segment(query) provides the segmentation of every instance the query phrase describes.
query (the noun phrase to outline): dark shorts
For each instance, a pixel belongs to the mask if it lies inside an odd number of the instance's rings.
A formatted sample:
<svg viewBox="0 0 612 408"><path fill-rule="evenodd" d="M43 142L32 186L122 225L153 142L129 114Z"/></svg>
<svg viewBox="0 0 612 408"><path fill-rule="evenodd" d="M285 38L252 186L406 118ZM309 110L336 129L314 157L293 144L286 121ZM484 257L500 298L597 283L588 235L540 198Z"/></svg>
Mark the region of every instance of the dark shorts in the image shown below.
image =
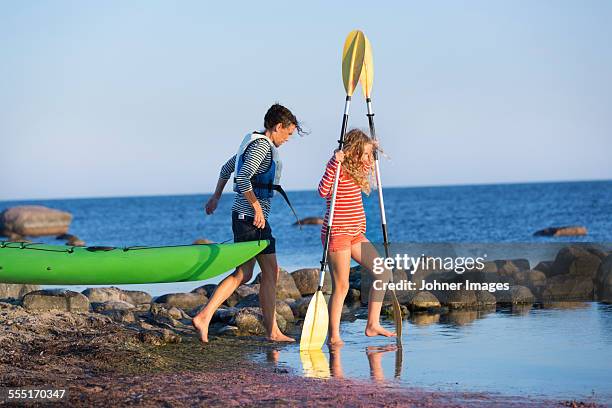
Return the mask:
<svg viewBox="0 0 612 408"><path fill-rule="evenodd" d="M253 225L254 217L246 216L240 217L238 212L232 212L232 228L234 236L234 242L256 241L261 240L269 240L270 243L260 254L275 254L275 239L272 234L271 228L267 220L264 228L262 229L257 228Z"/></svg>

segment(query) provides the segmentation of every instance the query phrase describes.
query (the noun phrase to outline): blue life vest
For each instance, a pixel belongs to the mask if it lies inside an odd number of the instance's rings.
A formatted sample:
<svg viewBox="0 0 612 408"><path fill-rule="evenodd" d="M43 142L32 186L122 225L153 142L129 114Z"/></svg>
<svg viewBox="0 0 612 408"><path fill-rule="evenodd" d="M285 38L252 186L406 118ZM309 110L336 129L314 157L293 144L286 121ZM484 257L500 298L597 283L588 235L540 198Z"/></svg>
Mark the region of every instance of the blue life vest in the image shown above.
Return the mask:
<svg viewBox="0 0 612 408"><path fill-rule="evenodd" d="M245 157L245 152L249 145L255 141L262 139L269 143L271 148L272 158L270 165L266 171L262 173L254 175L250 180L253 187L253 192L258 199L269 199L273 197L274 193L279 187L282 168L282 163L279 156L278 150L271 140L264 134L257 132L252 132L245 136L238 150L236 157L234 184L233 191L239 192L235 178L239 173L243 165Z"/></svg>

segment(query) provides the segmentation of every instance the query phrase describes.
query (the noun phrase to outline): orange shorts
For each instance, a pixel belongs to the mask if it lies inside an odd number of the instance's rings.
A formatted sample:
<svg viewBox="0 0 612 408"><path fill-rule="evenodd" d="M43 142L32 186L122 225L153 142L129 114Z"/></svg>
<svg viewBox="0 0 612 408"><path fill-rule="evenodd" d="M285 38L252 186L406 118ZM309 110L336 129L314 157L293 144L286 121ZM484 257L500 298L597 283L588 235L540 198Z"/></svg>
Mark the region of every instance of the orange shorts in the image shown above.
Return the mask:
<svg viewBox="0 0 612 408"><path fill-rule="evenodd" d="M349 235L341 234L339 235L332 235L329 242L328 251L333 252L350 249L352 245L353 245L368 241L364 234L353 235L355 236ZM325 244L325 237L324 233L321 237L323 247Z"/></svg>

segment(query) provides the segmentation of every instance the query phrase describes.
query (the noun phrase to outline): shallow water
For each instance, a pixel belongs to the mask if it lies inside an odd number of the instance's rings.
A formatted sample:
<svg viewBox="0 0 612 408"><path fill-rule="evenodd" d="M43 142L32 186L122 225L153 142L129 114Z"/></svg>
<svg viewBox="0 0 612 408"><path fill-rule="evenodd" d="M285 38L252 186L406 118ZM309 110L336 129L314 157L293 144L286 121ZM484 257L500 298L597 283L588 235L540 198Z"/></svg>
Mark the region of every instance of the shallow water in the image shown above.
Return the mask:
<svg viewBox="0 0 612 408"><path fill-rule="evenodd" d="M277 364L301 375L322 377L333 376L378 381L399 386L414 386L447 391L475 391L559 399L591 399L612 404L612 306L592 302L568 306L572 308L505 310L487 313L460 312L442 316L420 316L404 323L403 349L398 351L393 340L382 338L368 338L363 335L366 320L358 319L354 322L343 322L341 328L345 346L331 354L325 345L322 356L308 356L303 362L297 345L286 346L277 354ZM254 359L270 361L270 356L256 355ZM393 330L393 321L385 321L384 326Z"/></svg>

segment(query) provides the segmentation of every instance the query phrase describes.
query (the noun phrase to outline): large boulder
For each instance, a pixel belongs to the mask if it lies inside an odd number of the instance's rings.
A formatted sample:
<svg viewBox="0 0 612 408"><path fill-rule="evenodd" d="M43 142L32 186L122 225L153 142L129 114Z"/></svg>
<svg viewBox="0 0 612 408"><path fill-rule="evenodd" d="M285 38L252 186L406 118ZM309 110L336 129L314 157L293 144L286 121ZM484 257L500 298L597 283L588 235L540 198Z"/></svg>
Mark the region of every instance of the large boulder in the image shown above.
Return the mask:
<svg viewBox="0 0 612 408"><path fill-rule="evenodd" d="M292 276L285 270L279 267L279 275L276 288L276 299L283 300L289 298L297 300L301 298L301 295ZM255 283L261 284L261 273L255 278Z"/></svg>
<svg viewBox="0 0 612 408"><path fill-rule="evenodd" d="M562 226L560 227L549 227L535 232L533 236L582 236L587 235L588 232L586 227L582 226Z"/></svg>
<svg viewBox="0 0 612 408"><path fill-rule="evenodd" d="M503 290L495 292L495 296L497 300L497 303L504 305L529 304L533 303L536 300L532 293L527 287L518 285L510 286L510 290Z"/></svg>
<svg viewBox="0 0 612 408"><path fill-rule="evenodd" d="M7 236L15 235L26 236L40 236L65 234L68 230L72 217L70 213L36 205L27 205L9 208L0 213L0 234Z"/></svg>
<svg viewBox="0 0 612 408"><path fill-rule="evenodd" d="M143 291L127 290L123 291L127 298L128 302L134 305L139 305L148 304L152 302L152 296L148 293Z"/></svg>
<svg viewBox="0 0 612 408"><path fill-rule="evenodd" d="M571 246L563 248L558 252L549 272L548 277L569 274L575 276L579 276L592 280L595 276L603 258L602 252L595 248L580 246Z"/></svg>
<svg viewBox="0 0 612 408"><path fill-rule="evenodd" d="M208 298L204 294L200 293L169 293L161 296L155 299L154 303L161 304L165 304L171 307L173 306L181 309L186 310L192 309L205 304L208 302Z"/></svg>
<svg viewBox="0 0 612 408"><path fill-rule="evenodd" d="M594 287L593 280L585 278L586 277L567 274L553 276L547 279L546 286L543 288L541 296L542 300L547 301L590 301L594 299Z"/></svg>
<svg viewBox="0 0 612 408"><path fill-rule="evenodd" d="M543 290L546 285L547 279L545 273L539 270L527 270L525 271L519 271L514 274L514 282L518 285L527 287L535 296L539 298Z"/></svg>
<svg viewBox="0 0 612 408"><path fill-rule="evenodd" d="M131 310L136 309L134 305L128 302L122 301L106 301L108 302L98 303L92 302L91 307L94 312L100 313L107 312L113 310Z"/></svg>
<svg viewBox="0 0 612 408"><path fill-rule="evenodd" d="M266 335L266 331L263 322L263 316L260 308L248 307L239 310L235 315L231 325L237 326L241 334L262 335ZM281 314L276 313L276 320L279 328L282 332L286 329L287 323Z"/></svg>
<svg viewBox="0 0 612 408"><path fill-rule="evenodd" d="M440 302L443 305L451 309L463 309L478 308L478 300L476 294L474 290L458 289L460 290L436 291L433 292L436 297Z"/></svg>
<svg viewBox="0 0 612 408"><path fill-rule="evenodd" d="M291 273L296 286L302 296L312 295L317 291L319 283L320 273L320 269L316 268L308 268L297 270ZM324 280L323 291L326 293L331 293L332 285L331 273L325 273Z"/></svg>
<svg viewBox="0 0 612 408"><path fill-rule="evenodd" d="M46 311L55 310L73 312L88 312L90 304L87 297L80 293L62 289L46 289L28 293L23 298L23 305L27 310L34 311Z"/></svg>
<svg viewBox="0 0 612 408"><path fill-rule="evenodd" d="M612 255L608 255L605 259L600 266L597 274L595 280L595 288L596 300L607 303L612 303Z"/></svg>
<svg viewBox="0 0 612 408"><path fill-rule="evenodd" d="M112 301L122 301L126 302L130 299L126 293L122 290L118 288L114 287L98 287L96 288L88 288L81 292L84 295L88 298L91 303L102 303Z"/></svg>
<svg viewBox="0 0 612 408"><path fill-rule="evenodd" d="M201 293L205 295L210 299L212 297L217 286L216 284L206 284L192 290L191 292L194 293Z"/></svg>
<svg viewBox="0 0 612 408"><path fill-rule="evenodd" d="M237 305L241 301L249 296L255 294L256 296L259 292L259 284L244 284L246 285L241 285L228 297L224 303L229 307L233 307Z"/></svg>
<svg viewBox="0 0 612 408"><path fill-rule="evenodd" d="M427 310L433 308L439 308L441 305L439 301L431 292L425 291L420 291L418 292L413 292L412 296L407 297L407 302L403 303L412 311L422 311Z"/></svg>
<svg viewBox="0 0 612 408"><path fill-rule="evenodd" d="M0 299L8 299L12 298L16 299L20 299L26 294L30 292L35 291L40 289L40 285L16 284L8 284L0 283Z"/></svg>

